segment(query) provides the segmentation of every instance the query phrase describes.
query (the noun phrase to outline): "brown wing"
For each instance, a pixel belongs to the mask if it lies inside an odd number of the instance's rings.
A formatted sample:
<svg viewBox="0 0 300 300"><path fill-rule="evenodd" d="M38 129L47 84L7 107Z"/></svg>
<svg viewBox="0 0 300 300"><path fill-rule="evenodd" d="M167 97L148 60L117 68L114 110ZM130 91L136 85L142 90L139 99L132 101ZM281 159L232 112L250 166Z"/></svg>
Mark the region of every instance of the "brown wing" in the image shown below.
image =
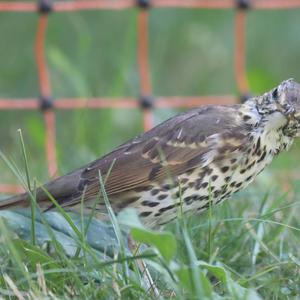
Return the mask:
<svg viewBox="0 0 300 300"><path fill-rule="evenodd" d="M168 176L177 176L189 170L199 166L203 167L213 160L216 156L220 141L221 135L234 139L232 150L241 147L244 143L246 135L244 124L239 114L237 114L237 106L208 106L181 114L170 119L146 133L130 141L104 157L91 163L81 174L81 185L87 185L86 196L94 196L99 193L99 181L98 179L99 169L104 178L107 173L111 165L113 164L111 171L106 181L105 188L108 195L111 195L147 186L150 182L163 180Z"/></svg>
<svg viewBox="0 0 300 300"><path fill-rule="evenodd" d="M83 190L85 190L85 199L93 198L99 195L99 170L106 180L105 187L108 196L146 187L152 181L161 181L169 176L177 176L199 166L204 167L215 159L225 139L231 146L231 153L245 145L245 138L249 132L237 110L240 106L209 106L196 109L180 114L168 120L142 135L137 137L122 145L112 152L80 169L46 184L46 188L64 207L80 201ZM39 190L38 202L48 201L43 192Z"/></svg>

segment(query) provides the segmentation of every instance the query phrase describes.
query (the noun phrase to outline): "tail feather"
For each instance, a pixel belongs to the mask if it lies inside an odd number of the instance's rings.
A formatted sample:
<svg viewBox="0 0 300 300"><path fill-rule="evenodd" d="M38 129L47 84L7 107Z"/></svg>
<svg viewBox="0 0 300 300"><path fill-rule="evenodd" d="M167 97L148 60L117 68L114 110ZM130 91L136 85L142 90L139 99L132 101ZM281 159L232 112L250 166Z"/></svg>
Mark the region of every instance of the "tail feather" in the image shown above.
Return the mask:
<svg viewBox="0 0 300 300"><path fill-rule="evenodd" d="M15 196L13 196L3 200L0 200L0 210L6 209L9 208L13 208L28 207L30 204L27 193L23 193Z"/></svg>
<svg viewBox="0 0 300 300"><path fill-rule="evenodd" d="M54 206L52 202L49 198L47 193L45 193L45 189L56 201L58 201L61 205L63 201L68 202L68 199L72 197L77 191L78 185L80 181L80 170L74 172L58 178L54 180L49 182L42 187L37 188L36 193L36 201L39 207L45 211L53 208ZM22 194L16 195L0 201L0 210L11 208L24 208L30 206L30 198L27 192Z"/></svg>

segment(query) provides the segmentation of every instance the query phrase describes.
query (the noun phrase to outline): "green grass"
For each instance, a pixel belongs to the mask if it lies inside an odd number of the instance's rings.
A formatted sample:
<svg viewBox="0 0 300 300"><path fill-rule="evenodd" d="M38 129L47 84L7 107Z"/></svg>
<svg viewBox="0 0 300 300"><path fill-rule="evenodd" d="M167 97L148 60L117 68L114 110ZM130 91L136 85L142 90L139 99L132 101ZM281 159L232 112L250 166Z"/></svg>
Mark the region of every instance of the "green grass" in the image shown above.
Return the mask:
<svg viewBox="0 0 300 300"><path fill-rule="evenodd" d="M54 198L50 198L59 212L40 214L35 204L34 193L32 189L33 217L37 213L35 221L30 217L30 213L17 215L2 211L0 221L0 295L7 298L30 299L102 299L245 299L298 299L300 294L300 223L297 212L300 204L296 197L299 187L295 184L288 193L281 194L274 188L267 193L260 191L260 184L217 207L212 206L206 213L191 217L179 216L176 222L167 226L164 231L154 231L143 228L133 210L124 211L117 220L112 210L103 187L103 179L99 182L112 224L108 226L84 216L69 215L59 205ZM25 166L25 177L2 155L9 167L28 187L32 186L24 143L21 134L21 145ZM151 291L138 267L140 258L147 264L160 296ZM135 241L142 245L133 256L128 248L127 237L128 231L124 231L126 225ZM265 187L265 179L275 175L268 171L260 180ZM108 236L112 239L108 248L107 240ZM70 252L70 242L74 248Z"/></svg>

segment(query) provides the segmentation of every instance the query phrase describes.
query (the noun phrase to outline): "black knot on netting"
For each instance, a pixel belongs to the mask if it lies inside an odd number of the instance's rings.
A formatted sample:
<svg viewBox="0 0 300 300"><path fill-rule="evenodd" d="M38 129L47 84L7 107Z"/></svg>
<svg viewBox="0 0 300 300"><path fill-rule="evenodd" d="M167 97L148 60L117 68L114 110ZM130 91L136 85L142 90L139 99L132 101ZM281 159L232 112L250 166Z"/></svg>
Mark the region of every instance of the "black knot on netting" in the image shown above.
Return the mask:
<svg viewBox="0 0 300 300"><path fill-rule="evenodd" d="M38 11L42 14L47 14L52 11L53 7L53 3L52 0L38 0Z"/></svg>
<svg viewBox="0 0 300 300"><path fill-rule="evenodd" d="M137 5L141 8L145 9L150 7L150 0L137 0Z"/></svg>
<svg viewBox="0 0 300 300"><path fill-rule="evenodd" d="M237 0L236 4L237 6L237 8L246 10L247 9L251 8L251 0Z"/></svg>
<svg viewBox="0 0 300 300"><path fill-rule="evenodd" d="M143 95L142 96L141 95L139 99L140 107L143 109L152 109L154 106L154 97L150 95Z"/></svg>
<svg viewBox="0 0 300 300"><path fill-rule="evenodd" d="M46 96L40 96L39 100L40 104L40 109L43 111L45 111L53 108L54 106L53 100L52 97Z"/></svg>

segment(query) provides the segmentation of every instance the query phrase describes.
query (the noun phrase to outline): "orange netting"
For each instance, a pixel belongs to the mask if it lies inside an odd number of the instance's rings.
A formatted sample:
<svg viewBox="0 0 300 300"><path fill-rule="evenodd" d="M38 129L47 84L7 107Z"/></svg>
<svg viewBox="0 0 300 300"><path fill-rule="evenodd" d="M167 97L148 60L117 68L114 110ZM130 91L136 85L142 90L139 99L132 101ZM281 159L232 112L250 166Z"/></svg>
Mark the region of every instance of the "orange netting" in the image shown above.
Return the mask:
<svg viewBox="0 0 300 300"><path fill-rule="evenodd" d="M39 110L43 113L46 130L45 144L49 175L55 176L57 171L56 150L56 131L55 110L60 109L68 110L86 107L91 108L134 108L141 107L143 118L144 129L149 130L153 124L153 114L151 108L152 91L148 52L148 44L149 10L158 7L176 7L200 9L236 9L235 18L235 48L234 52L235 76L238 89L241 95L248 95L248 83L246 73L246 61L245 30L247 8L256 9L285 9L300 8L300 0L138 0L86 0L51 2L51 0L41 0L38 4L31 2L0 2L0 12L9 12L18 11L23 13L36 11L40 14L37 27L35 53L38 72L40 95L40 99L0 99L0 110ZM140 79L140 98L136 99L123 97L118 99L101 97L88 99L88 102L80 98L72 98L51 100L51 87L45 55L45 37L49 12L69 12L81 10L120 10L129 9L140 6L137 25L138 35L138 63ZM227 104L239 101L235 96L226 95L212 96L186 97L155 97L155 107L192 107L207 104ZM16 193L23 190L20 186L4 184L0 186L0 193Z"/></svg>

